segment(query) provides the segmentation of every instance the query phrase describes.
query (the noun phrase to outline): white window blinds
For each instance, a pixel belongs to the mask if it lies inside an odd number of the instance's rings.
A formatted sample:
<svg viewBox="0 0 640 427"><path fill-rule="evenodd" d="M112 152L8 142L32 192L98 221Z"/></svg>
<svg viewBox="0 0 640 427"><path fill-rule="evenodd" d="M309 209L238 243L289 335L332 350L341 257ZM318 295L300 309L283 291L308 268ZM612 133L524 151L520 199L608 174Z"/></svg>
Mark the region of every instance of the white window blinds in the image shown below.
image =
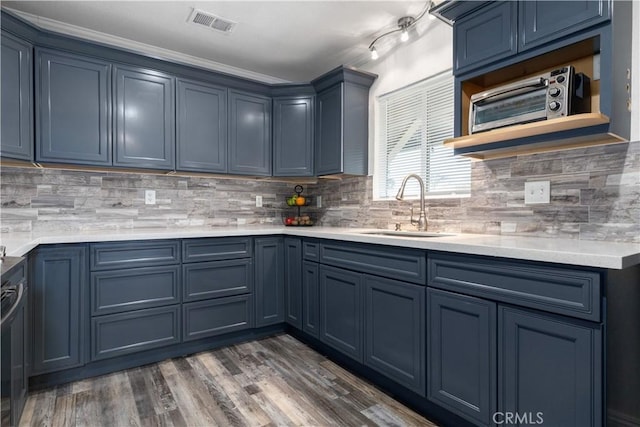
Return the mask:
<svg viewBox="0 0 640 427"><path fill-rule="evenodd" d="M453 107L453 78L449 71L378 98L378 115L377 119L378 135L376 150L376 166L374 176L374 198L381 199L394 198L403 178L410 173L417 173L424 179L427 195L432 196L455 196L468 195L470 190L470 160L462 157L454 157L451 149L443 146L443 140L452 137L454 120ZM419 186L414 179L407 183L404 196L419 196Z"/></svg>

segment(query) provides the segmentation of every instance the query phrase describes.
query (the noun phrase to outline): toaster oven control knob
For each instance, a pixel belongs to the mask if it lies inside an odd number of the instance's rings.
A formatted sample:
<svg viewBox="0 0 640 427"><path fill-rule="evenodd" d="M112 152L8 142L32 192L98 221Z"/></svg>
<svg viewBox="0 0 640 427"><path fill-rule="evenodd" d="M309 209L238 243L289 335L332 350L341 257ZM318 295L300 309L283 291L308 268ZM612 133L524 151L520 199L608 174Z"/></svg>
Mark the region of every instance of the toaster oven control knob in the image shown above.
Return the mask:
<svg viewBox="0 0 640 427"><path fill-rule="evenodd" d="M559 75L556 79L557 82L559 83L563 83L565 81L565 77L563 75Z"/></svg>
<svg viewBox="0 0 640 427"><path fill-rule="evenodd" d="M557 87L553 87L549 89L549 95L552 97L557 97L560 95L561 91L561 89Z"/></svg>
<svg viewBox="0 0 640 427"><path fill-rule="evenodd" d="M549 103L549 109L552 111L557 111L560 107L561 106L560 102L554 101L553 101Z"/></svg>

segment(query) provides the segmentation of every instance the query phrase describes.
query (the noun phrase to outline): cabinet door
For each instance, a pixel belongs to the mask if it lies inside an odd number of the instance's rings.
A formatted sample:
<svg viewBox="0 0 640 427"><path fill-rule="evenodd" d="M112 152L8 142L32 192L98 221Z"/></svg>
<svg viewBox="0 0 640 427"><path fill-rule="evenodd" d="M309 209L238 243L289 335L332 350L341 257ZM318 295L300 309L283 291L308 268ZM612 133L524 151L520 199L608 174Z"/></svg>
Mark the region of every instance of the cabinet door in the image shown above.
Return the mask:
<svg viewBox="0 0 640 427"><path fill-rule="evenodd" d="M284 273L283 275L284 262L283 239L279 237L255 238L255 295L256 317L256 327L259 327L284 322L285 318L284 313Z"/></svg>
<svg viewBox="0 0 640 427"><path fill-rule="evenodd" d="M341 173L343 169L343 100L344 84L342 83L331 87L321 92L317 96L316 107L316 127L315 150L315 169L317 175L324 175L328 174Z"/></svg>
<svg viewBox="0 0 640 427"><path fill-rule="evenodd" d="M285 305L285 321L298 329L302 329L303 306L302 301L303 290L302 277L302 249L301 240L297 238L284 238L284 257Z"/></svg>
<svg viewBox="0 0 640 427"><path fill-rule="evenodd" d="M362 274L327 266L321 265L319 278L320 296L320 340L345 354L362 363L363 359L363 343Z"/></svg>
<svg viewBox="0 0 640 427"><path fill-rule="evenodd" d="M271 160L272 156L271 135L271 99L257 95L229 90L229 157L228 172L234 174L257 175L271 175Z"/></svg>
<svg viewBox="0 0 640 427"><path fill-rule="evenodd" d="M454 69L456 75L510 56L517 52L517 30L516 32L518 2L512 1L504 1L491 4L457 21L454 26L453 44L454 48Z"/></svg>
<svg viewBox="0 0 640 427"><path fill-rule="evenodd" d="M578 31L609 20L610 16L610 0L577 0L575 1L528 1L520 2L519 19L519 50L521 51L554 41Z"/></svg>
<svg viewBox="0 0 640 427"><path fill-rule="evenodd" d="M79 366L84 364L85 329L88 322L88 314L85 294L89 288L86 270L86 246L71 246L69 247L54 247L37 249L34 259L34 276L30 287L33 311L33 353L32 374L41 374Z"/></svg>
<svg viewBox="0 0 640 427"><path fill-rule="evenodd" d="M274 165L273 176L313 176L313 97L295 97L293 98L277 98L273 100L274 110Z"/></svg>
<svg viewBox="0 0 640 427"><path fill-rule="evenodd" d="M427 397L435 403L479 425L492 425L492 417L496 410L497 402L496 313L496 303L468 296L427 288L427 353Z"/></svg>
<svg viewBox="0 0 640 427"><path fill-rule="evenodd" d="M505 307L499 307L498 317L499 327L498 349L499 353L499 412L528 413L541 420L538 424L564 426L602 426L602 337L601 330L586 323L573 323L559 317Z"/></svg>
<svg viewBox="0 0 640 427"><path fill-rule="evenodd" d="M177 81L177 170L225 173L227 170L227 88L182 80Z"/></svg>
<svg viewBox="0 0 640 427"><path fill-rule="evenodd" d="M114 165L120 166L165 169L173 169L175 165L174 158L175 145L174 126L175 121L174 112L174 79L167 75L151 70L134 68L116 67L115 72L115 106L116 114L115 127L116 137Z"/></svg>
<svg viewBox="0 0 640 427"><path fill-rule="evenodd" d="M36 161L97 165L111 165L111 64L91 58L48 50L36 50L36 114L37 118L36 135Z"/></svg>
<svg viewBox="0 0 640 427"><path fill-rule="evenodd" d="M32 84L33 80L32 67L32 49L31 45L2 31L1 40L1 104L2 110L1 119L0 156L31 161L33 157L33 141Z"/></svg>
<svg viewBox="0 0 640 427"><path fill-rule="evenodd" d="M303 325L302 327L303 331L317 338L319 337L319 266L317 263L304 261L302 267L302 280L303 288L302 292L303 298L303 305L302 309Z"/></svg>
<svg viewBox="0 0 640 427"><path fill-rule="evenodd" d="M425 287L389 279L366 275L364 281L365 305L365 336L364 363L402 385L424 396L425 372L425 352L424 309Z"/></svg>

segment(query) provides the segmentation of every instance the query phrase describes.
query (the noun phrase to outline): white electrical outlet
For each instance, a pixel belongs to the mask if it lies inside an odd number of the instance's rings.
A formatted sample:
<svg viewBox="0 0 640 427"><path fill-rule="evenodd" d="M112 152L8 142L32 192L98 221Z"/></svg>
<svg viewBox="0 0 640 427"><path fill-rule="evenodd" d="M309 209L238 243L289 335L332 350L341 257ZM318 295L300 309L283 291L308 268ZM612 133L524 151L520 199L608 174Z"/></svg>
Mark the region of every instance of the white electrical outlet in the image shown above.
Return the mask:
<svg viewBox="0 0 640 427"><path fill-rule="evenodd" d="M316 206L317 208L321 208L322 206L322 196L317 196L316 199Z"/></svg>
<svg viewBox="0 0 640 427"><path fill-rule="evenodd" d="M155 205L156 203L156 191L154 190L145 190L145 204L148 205Z"/></svg>
<svg viewBox="0 0 640 427"><path fill-rule="evenodd" d="M550 203L550 181L538 181L534 182L525 182L525 195L524 200L525 204L546 204Z"/></svg>
<svg viewBox="0 0 640 427"><path fill-rule="evenodd" d="M256 197L256 207L262 207L263 205L263 200L262 196L258 195Z"/></svg>

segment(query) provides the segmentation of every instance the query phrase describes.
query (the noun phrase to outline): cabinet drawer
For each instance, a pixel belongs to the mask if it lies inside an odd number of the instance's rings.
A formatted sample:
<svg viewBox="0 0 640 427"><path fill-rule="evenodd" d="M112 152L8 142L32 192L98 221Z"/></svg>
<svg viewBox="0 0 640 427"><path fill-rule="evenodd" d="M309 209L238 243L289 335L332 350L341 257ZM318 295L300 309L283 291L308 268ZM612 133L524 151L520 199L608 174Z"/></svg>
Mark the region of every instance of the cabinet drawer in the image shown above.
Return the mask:
<svg viewBox="0 0 640 427"><path fill-rule="evenodd" d="M320 263L327 264L367 273L415 283L424 285L426 281L426 255L421 251L393 247L377 246L369 246L365 247L358 245L340 244L342 245L320 244Z"/></svg>
<svg viewBox="0 0 640 427"><path fill-rule="evenodd" d="M208 238L183 240L182 247L183 262L210 261L252 257L252 250L251 239L247 237L239 238Z"/></svg>
<svg viewBox="0 0 640 427"><path fill-rule="evenodd" d="M184 304L183 307L183 333L184 341L190 341L213 336L246 329L253 327L253 316L252 295L242 295Z"/></svg>
<svg viewBox="0 0 640 427"><path fill-rule="evenodd" d="M600 307L601 286L598 272L529 264L525 263L481 257L440 254L429 254L429 285L438 288L505 302L599 322L601 314Z"/></svg>
<svg viewBox="0 0 640 427"><path fill-rule="evenodd" d="M320 244L316 242L303 241L303 258L306 260L318 262L319 260L319 252Z"/></svg>
<svg viewBox="0 0 640 427"><path fill-rule="evenodd" d="M180 303L179 280L180 269L178 265L164 267L147 267L122 270L93 272L91 276L92 315L100 315Z"/></svg>
<svg viewBox="0 0 640 427"><path fill-rule="evenodd" d="M92 271L120 268L143 267L152 266L162 266L172 264L180 263L179 241L175 240L161 240L159 241L143 241L111 243L102 243L92 244L90 252L91 268Z"/></svg>
<svg viewBox="0 0 640 427"><path fill-rule="evenodd" d="M184 301L195 301L210 298L228 296L249 293L252 291L253 285L252 264L250 259L245 258L238 260L206 262L182 265L184 282L183 294Z"/></svg>
<svg viewBox="0 0 640 427"><path fill-rule="evenodd" d="M92 360L99 360L178 343L180 342L180 305L175 305L166 307L154 308L125 313L100 316L92 319Z"/></svg>

